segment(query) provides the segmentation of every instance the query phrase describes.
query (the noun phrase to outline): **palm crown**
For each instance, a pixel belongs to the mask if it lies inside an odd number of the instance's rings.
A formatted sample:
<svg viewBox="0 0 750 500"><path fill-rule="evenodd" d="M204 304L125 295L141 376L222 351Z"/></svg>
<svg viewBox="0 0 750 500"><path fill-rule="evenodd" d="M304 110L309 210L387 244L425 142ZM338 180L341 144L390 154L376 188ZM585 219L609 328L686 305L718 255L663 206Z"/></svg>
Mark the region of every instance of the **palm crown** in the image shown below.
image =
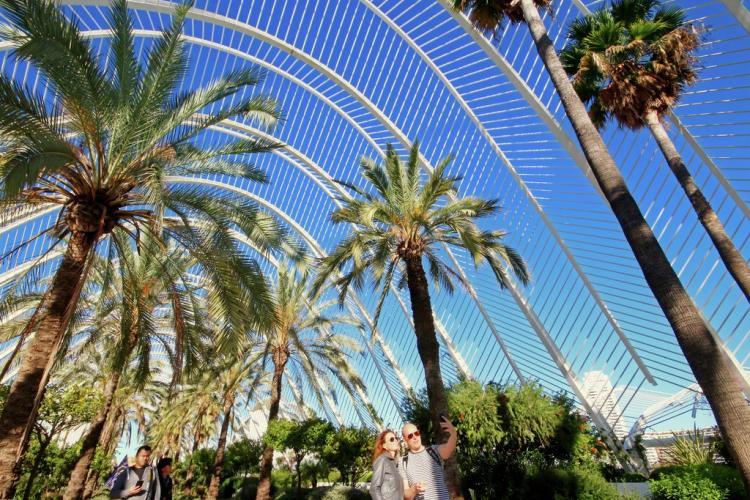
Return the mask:
<svg viewBox="0 0 750 500"><path fill-rule="evenodd" d="M685 22L684 13L677 7L660 7L658 0L617 0L608 8L574 21L569 28L569 44L561 53L561 60L568 74L572 76L575 89L583 101L589 104L590 115L597 126L602 127L611 115L622 125L635 130L646 125L645 114L655 112L660 116L675 104L684 88L695 81L696 77L694 50L699 46L699 35Z"/></svg>
<svg viewBox="0 0 750 500"><path fill-rule="evenodd" d="M356 227L354 233L339 244L325 261L315 285L319 288L326 276L331 276L337 270L345 273L335 281L340 287L340 300L342 302L352 284L359 290L364 286L366 273L370 272L377 287L383 285L375 316L377 322L385 298L396 274L400 272L399 288L405 286L404 263L409 260L426 258L429 272L435 286L444 288L450 292L454 291L454 279L465 286L463 279L440 255L438 246L443 244L466 249L477 266L483 261L489 264L501 286L507 286L508 280L504 265L508 265L523 284L528 282L529 274L524 261L515 250L501 242L507 233L501 230L482 230L475 224L475 220L497 214L499 210L497 201L471 197L447 199L456 193L456 185L460 177L447 175L445 171L453 157L448 157L442 160L423 182L420 177L418 146L415 142L406 162L401 161L393 147L388 145L384 163L380 165L369 159L363 159L360 166L362 176L374 190L372 194L351 184L345 184L357 194L356 198L343 200L344 206L334 211L331 216L334 223L348 222Z"/></svg>
<svg viewBox="0 0 750 500"><path fill-rule="evenodd" d="M0 162L0 189L4 206L3 223L12 221L31 205L41 208L60 207L58 220L43 233L61 239L67 235L85 235L88 247L102 237L118 231L140 243L143 231L170 237L192 250L209 272L223 275L216 285L224 288L224 302L242 303L234 283L250 286L262 305L266 290L258 269L248 263L231 239L230 228L240 228L264 251L280 245L280 226L254 206L231 197L181 185L179 176L218 173L265 183L266 177L245 155L266 152L279 145L262 139L242 139L207 148L196 147L195 139L220 121L237 115L270 126L281 116L274 100L266 96L252 96L243 91L261 82L263 74L255 69L238 69L203 88L176 93L189 64L180 34L189 6L178 6L171 26L149 50L144 68L137 62L133 30L125 0L117 0L112 7L109 65L101 65L90 44L54 3L45 1L1 0L12 26L2 34L13 45L15 57L34 63L46 80L54 105L0 74L0 133L4 141ZM226 250L220 253L210 250L218 246Z"/></svg>
<svg viewBox="0 0 750 500"><path fill-rule="evenodd" d="M476 28L484 32L495 33L501 26L504 19L508 20L514 24L524 22L525 20L520 0L453 0L453 6L454 10L467 11L469 19ZM538 8L550 9L553 0L533 0L533 4Z"/></svg>
<svg viewBox="0 0 750 500"><path fill-rule="evenodd" d="M329 384L329 378L333 376L340 382L345 390L354 396L354 389L363 388L363 384L358 375L351 368L346 351L360 352L362 348L348 337L334 333L333 329L338 325L348 324L357 327L362 327L355 318L344 315L326 313L336 302L322 301L311 291L309 272L299 272L285 264L281 264L278 269L277 283L272 289L271 294L276 313L276 326L264 334L266 358L271 357L274 364L286 365L287 361L310 381L312 391L319 403L323 405L322 392Z"/></svg>

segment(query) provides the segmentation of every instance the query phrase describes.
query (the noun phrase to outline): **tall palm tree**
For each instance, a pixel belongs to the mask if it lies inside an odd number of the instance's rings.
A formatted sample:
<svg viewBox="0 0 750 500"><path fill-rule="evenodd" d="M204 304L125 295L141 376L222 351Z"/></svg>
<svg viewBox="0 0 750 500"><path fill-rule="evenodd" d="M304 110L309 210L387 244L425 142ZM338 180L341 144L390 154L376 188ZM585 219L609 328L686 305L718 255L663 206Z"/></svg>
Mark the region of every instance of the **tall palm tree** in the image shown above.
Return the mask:
<svg viewBox="0 0 750 500"><path fill-rule="evenodd" d="M222 406L220 396L215 387L216 377L215 370L211 369L195 375L188 383L182 386L179 395L171 404L171 408L157 418L157 422L163 419L173 418L185 425L185 431L190 447L190 461L183 485L183 495L188 497L193 495L193 481L195 474L195 466L192 461L195 454L203 443L210 438L217 421L221 415ZM161 437L161 427L157 426L150 431L158 444Z"/></svg>
<svg viewBox="0 0 750 500"><path fill-rule="evenodd" d="M173 373L180 374L184 362L190 369L199 364L200 348L206 334L200 322L200 313L192 308L198 302L194 286L188 283L187 273L195 262L179 248L174 248L168 255L157 260L154 253L146 252L139 254L124 245L118 262L106 262L101 273L95 273L99 299L88 337L83 345L109 346L109 359L105 370L108 374L103 393L104 404L91 423L83 439L81 451L73 469L63 499L76 500L83 496L87 476L105 427L121 378L129 364L133 364L131 383L141 388L151 376L151 359L155 344L162 344L167 353L178 352L180 356L172 356ZM163 334L165 328L169 328L171 334ZM156 309L161 309L157 318Z"/></svg>
<svg viewBox="0 0 750 500"><path fill-rule="evenodd" d="M294 364L309 381L314 393L322 406L321 385L319 381L326 381L325 387L330 376L334 376L350 394L354 394L357 386L363 390L363 383L352 370L345 350L359 352L361 348L348 337L334 334L331 329L338 324L360 325L353 318L337 315L327 315L325 311L336 302L320 301L318 296L310 290L310 275L303 271L299 273L285 264L278 266L277 281L271 293L277 320L273 328L260 332L264 346L264 365L270 359L273 366L268 421L269 425L278 418L283 379L288 363ZM256 496L256 500L269 500L271 496L271 477L274 448L266 443L262 456L259 482Z"/></svg>
<svg viewBox="0 0 750 500"><path fill-rule="evenodd" d="M220 480L228 434L230 429L241 414L241 406L249 404L265 386L267 379L264 375L262 367L263 352L256 340L247 339L242 347L233 354L227 354L217 359L207 360L200 372L195 372L183 386L168 410L171 416L182 418L182 425L191 424L185 429L193 434L192 454L218 429L216 451L209 487L206 498L212 500L218 498ZM154 439L158 442L163 436L159 416L154 415L153 424L149 432L149 439ZM192 489L192 478L193 470L191 464L186 481L184 495L194 496Z"/></svg>
<svg viewBox="0 0 750 500"><path fill-rule="evenodd" d="M32 237L51 236L66 242L64 254L37 316L34 335L14 381L0 420L0 499L12 496L18 476L19 457L25 450L52 363L74 309L99 241L117 234L139 243L143 233L168 236L189 249L207 272L218 276L229 318L239 332L247 328L248 319L270 318L266 305L267 289L258 265L247 265L245 254L232 243L230 227L248 234L270 232L264 246L274 246L276 233L255 206L177 183L172 176L220 173L263 182L264 174L246 160L248 154L267 152L277 144L252 139L231 141L217 147L199 148L195 139L211 126L235 115L270 125L280 116L275 103L270 97L249 95L244 91L261 81L263 75L252 68L234 71L202 89L176 94L189 65L181 34L188 6L177 6L172 24L148 51L144 68L137 62L133 31L125 0L114 1L110 24L112 39L106 67L72 21L50 0L0 0L0 7L10 25L1 35L12 44L13 56L36 67L46 81L47 95L37 95L0 74L0 134L4 142L0 157L0 199L5 222L28 212L28 206L59 207L61 213L51 227ZM162 216L176 214L178 221L167 224Z"/></svg>
<svg viewBox="0 0 750 500"><path fill-rule="evenodd" d="M727 269L750 302L750 268L726 231L718 216L696 183L664 127L664 116L677 101L685 87L694 83L696 76L696 59L693 54L700 44L698 33L686 23L684 11L676 7L661 7L658 0L616 0L611 6L573 22L569 28L569 43L560 55L564 68L572 78L574 87L580 98L589 105L589 114L597 127L602 128L611 116L621 125L635 131L647 125L656 140L669 166L691 203L701 223L714 244Z"/></svg>
<svg viewBox="0 0 750 500"><path fill-rule="evenodd" d="M256 346L248 345L239 359L229 358L220 368L218 375L211 386L215 394L219 395L221 406L221 422L217 439L216 454L214 460L209 488L205 500L216 500L219 495L219 488L229 428L236 414L235 406L240 403L243 395L248 403L255 398L256 393L265 381L261 367L262 354Z"/></svg>
<svg viewBox="0 0 750 500"><path fill-rule="evenodd" d="M446 244L466 250L476 264L487 262L502 287L507 285L506 264L524 284L529 278L525 263L515 250L503 244L504 232L499 230L485 231L476 226L475 220L498 214L499 208L496 201L469 197L452 200L448 195L455 195L459 178L447 175L445 171L452 158L443 159L424 182L420 182L419 152L417 142L412 146L408 160L403 162L390 144L382 165L370 159L362 159L360 172L373 193L346 183L359 196L344 202L344 206L331 213L333 223L349 223L356 227L354 233L339 244L322 263L315 288L319 290L325 278L339 272L344 276L334 281L340 288L339 298L342 303L350 287L363 288L368 272L375 288L382 287L374 317L376 324L394 277L400 275L400 286L408 286L418 350L424 369L431 418L435 429L440 429L440 414L447 414L447 402L440 369L439 345L437 341L428 283L423 261L427 261L429 274L435 286L453 292L455 278L463 285L461 276L441 259L437 245ZM454 460L447 463L451 494L460 497L461 492Z"/></svg>
<svg viewBox="0 0 750 500"><path fill-rule="evenodd" d="M654 296L662 309L692 370L710 405L731 455L742 473L746 488L750 493L750 410L721 347L715 342L708 325L677 275L630 192L624 179L575 90L560 60L539 13L538 8L549 8L549 0L454 0L454 8L469 11L469 17L479 29L495 32L505 19L526 23L539 54L555 87L597 183L613 212Z"/></svg>

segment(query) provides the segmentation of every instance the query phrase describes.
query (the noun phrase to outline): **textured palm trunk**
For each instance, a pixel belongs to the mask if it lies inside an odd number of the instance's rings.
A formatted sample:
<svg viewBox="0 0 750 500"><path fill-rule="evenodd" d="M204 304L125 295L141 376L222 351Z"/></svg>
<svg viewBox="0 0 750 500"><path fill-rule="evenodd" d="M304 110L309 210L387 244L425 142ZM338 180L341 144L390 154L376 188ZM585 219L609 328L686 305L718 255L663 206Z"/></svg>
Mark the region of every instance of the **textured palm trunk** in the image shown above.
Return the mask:
<svg viewBox="0 0 750 500"><path fill-rule="evenodd" d="M199 425L200 421L203 417L202 411L200 411L196 419L196 426L193 444L191 452L190 461L183 488L184 495L189 497L191 493L192 484L194 476L195 466L193 462L195 452L196 452L200 444L201 439L200 438Z"/></svg>
<svg viewBox="0 0 750 500"><path fill-rule="evenodd" d="M104 449L108 456L113 452L113 446L112 442L115 428L116 428L121 415L121 410L116 410L115 414L110 414L106 421L98 444L98 448ZM96 491L99 479L99 472L90 469L86 482L82 498L86 500L90 499Z"/></svg>
<svg viewBox="0 0 750 500"><path fill-rule="evenodd" d="M274 371L272 381L272 387L271 398L268 421L268 426L273 421L277 419L281 397L282 381L285 367L288 360L288 352L281 350L276 350L273 354ZM259 482L256 495L256 500L271 500L271 477L272 471L274 450L272 446L266 445L263 451L260 472Z"/></svg>
<svg viewBox="0 0 750 500"><path fill-rule="evenodd" d="M30 497L34 482L38 474L39 468L46 454L47 449L52 440L52 434L46 436L45 440L40 442L40 446L31 469L29 475L23 495L23 500L28 500Z"/></svg>
<svg viewBox="0 0 750 500"><path fill-rule="evenodd" d="M112 407L114 396L119 385L121 375L120 371L114 371L109 377L105 385L103 396L104 402L91 424L83 440L80 454L71 473L63 498L65 500L80 500L84 495L89 470L94 459L98 445L102 436L106 421Z"/></svg>
<svg viewBox="0 0 750 500"><path fill-rule="evenodd" d="M218 496L224 457L225 453L225 448L228 430L232 412L233 402L231 397L227 397L224 404L223 413L223 420L219 436L213 468L212 476L206 500L216 500Z"/></svg>
<svg viewBox="0 0 750 500"><path fill-rule="evenodd" d="M12 385L0 418L0 499L9 499L13 497L19 476L22 457L26 451L31 430L37 418L38 404L41 400L51 367L58 351L78 295L86 264L87 257L92 249L95 241L94 235L87 233L72 233L65 254L52 282L50 290L42 307L42 313L36 333L25 354L15 379Z"/></svg>
<svg viewBox="0 0 750 500"><path fill-rule="evenodd" d="M628 189L622 176L577 95L562 66L544 25L532 0L520 0L526 21L539 53L550 75L592 170L603 193L609 203L642 270L646 281L670 324L685 356L712 409L726 444L742 475L747 490L750 491L750 409L741 391L739 382L724 356L721 346L716 343L692 299L683 286Z"/></svg>
<svg viewBox="0 0 750 500"><path fill-rule="evenodd" d="M424 370L431 418L436 440L440 442L440 414L448 414L447 399L441 373L439 345L437 340L427 280L420 256L406 259L407 281L409 290L418 351ZM456 461L454 455L445 462L445 474L447 486L452 499L463 499Z"/></svg>
<svg viewBox="0 0 750 500"><path fill-rule="evenodd" d="M696 183L655 112L651 112L646 117L646 121L669 166L688 198L701 223L715 246L725 266L740 288L749 302L750 300L750 269L746 261L727 233L720 219Z"/></svg>

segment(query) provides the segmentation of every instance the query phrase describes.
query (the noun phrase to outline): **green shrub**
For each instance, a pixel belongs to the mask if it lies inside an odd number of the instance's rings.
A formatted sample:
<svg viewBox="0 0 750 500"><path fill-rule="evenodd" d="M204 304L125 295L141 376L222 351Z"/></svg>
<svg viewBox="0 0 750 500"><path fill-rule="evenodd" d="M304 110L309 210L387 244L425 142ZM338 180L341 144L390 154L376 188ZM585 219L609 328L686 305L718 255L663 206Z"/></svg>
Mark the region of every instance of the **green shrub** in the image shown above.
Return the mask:
<svg viewBox="0 0 750 500"><path fill-rule="evenodd" d="M681 500L685 499L698 500L723 500L729 497L727 491L719 487L709 479L702 478L696 474L688 474L684 475L665 475L659 479L653 480L649 482L653 500Z"/></svg>
<svg viewBox="0 0 750 500"><path fill-rule="evenodd" d="M370 497L368 493L358 489L340 485L332 487L320 488L315 489L308 494L306 498L309 500L368 500Z"/></svg>
<svg viewBox="0 0 750 500"><path fill-rule="evenodd" d="M272 471L272 484L275 490L286 490L292 488L295 484L295 477L293 472L287 469L277 468Z"/></svg>
<svg viewBox="0 0 750 500"><path fill-rule="evenodd" d="M712 483L720 490L726 493L726 498L730 500L746 500L747 498L740 473L732 467L726 465L716 464L702 464L700 465L680 465L660 467L652 473L652 483L658 481L672 477L682 478L683 481L690 482L697 479L706 480Z"/></svg>
<svg viewBox="0 0 750 500"><path fill-rule="evenodd" d="M554 468L540 471L527 480L524 497L529 499L550 500L617 500L620 496L616 489L610 484L605 479L597 470L587 469L570 469Z"/></svg>
<svg viewBox="0 0 750 500"><path fill-rule="evenodd" d="M235 500L254 500L256 496L258 481L257 477L234 476L224 480L221 485L220 498L231 498Z"/></svg>

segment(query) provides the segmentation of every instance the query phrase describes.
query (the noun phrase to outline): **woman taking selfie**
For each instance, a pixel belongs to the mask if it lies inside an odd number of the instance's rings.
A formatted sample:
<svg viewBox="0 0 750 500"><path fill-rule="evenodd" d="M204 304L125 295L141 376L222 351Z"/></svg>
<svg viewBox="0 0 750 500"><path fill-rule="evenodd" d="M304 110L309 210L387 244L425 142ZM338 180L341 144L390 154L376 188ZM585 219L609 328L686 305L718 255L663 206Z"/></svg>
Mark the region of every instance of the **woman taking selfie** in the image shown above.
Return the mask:
<svg viewBox="0 0 750 500"><path fill-rule="evenodd" d="M373 500L403 500L404 496L403 481L398 470L399 461L398 454L400 447L398 439L393 431L386 430L380 433L376 441L373 457L373 473L370 486L370 494Z"/></svg>

